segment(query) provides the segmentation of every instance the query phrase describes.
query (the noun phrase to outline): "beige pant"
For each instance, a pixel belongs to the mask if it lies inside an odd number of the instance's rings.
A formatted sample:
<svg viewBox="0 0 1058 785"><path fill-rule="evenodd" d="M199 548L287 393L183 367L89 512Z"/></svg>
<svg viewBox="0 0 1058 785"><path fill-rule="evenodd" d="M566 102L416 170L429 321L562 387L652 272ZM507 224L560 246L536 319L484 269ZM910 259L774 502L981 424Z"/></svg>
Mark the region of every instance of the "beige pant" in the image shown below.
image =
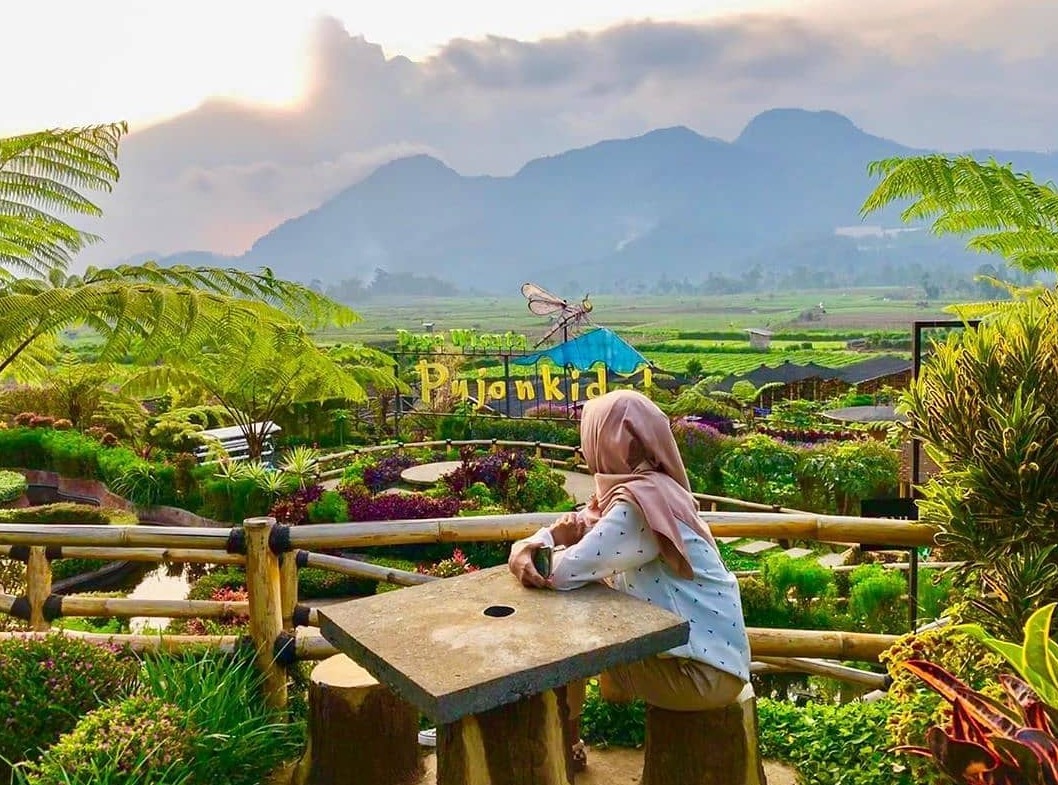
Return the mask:
<svg viewBox="0 0 1058 785"><path fill-rule="evenodd" d="M745 684L741 679L701 662L684 658L655 656L642 661L613 668L600 676L604 699L614 702L627 702L637 697L652 705L671 711L702 711L724 707L735 703ZM586 682L578 681L568 685L567 698L572 718L580 718L584 702Z"/></svg>

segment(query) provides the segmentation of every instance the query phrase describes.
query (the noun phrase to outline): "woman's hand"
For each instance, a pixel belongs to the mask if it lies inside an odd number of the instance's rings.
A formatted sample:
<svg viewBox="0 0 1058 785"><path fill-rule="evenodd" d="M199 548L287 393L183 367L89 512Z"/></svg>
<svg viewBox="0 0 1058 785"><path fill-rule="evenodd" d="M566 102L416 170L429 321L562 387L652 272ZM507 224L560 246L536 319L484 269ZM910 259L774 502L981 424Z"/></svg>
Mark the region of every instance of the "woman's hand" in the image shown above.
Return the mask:
<svg viewBox="0 0 1058 785"><path fill-rule="evenodd" d="M555 545L559 547L570 547L578 543L583 537L587 529L586 523L581 522L576 512L562 514L555 523L548 527Z"/></svg>
<svg viewBox="0 0 1058 785"><path fill-rule="evenodd" d="M538 572L533 563L533 554L542 546L538 543L523 540L515 543L512 547L508 562L509 569L519 580L523 586L538 588L548 588L549 584Z"/></svg>

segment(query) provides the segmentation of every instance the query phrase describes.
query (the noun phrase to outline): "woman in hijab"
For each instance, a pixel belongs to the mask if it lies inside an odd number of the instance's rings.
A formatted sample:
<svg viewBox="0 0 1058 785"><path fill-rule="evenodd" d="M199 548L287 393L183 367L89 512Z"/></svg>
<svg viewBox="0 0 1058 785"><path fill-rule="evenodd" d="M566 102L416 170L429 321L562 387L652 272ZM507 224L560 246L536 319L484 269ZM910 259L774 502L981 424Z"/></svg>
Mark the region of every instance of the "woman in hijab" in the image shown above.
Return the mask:
<svg viewBox="0 0 1058 785"><path fill-rule="evenodd" d="M733 704L749 679L749 649L737 581L723 564L711 533L700 521L688 478L666 415L649 399L636 391L614 391L584 404L580 429L582 451L595 480L596 491L584 510L568 514L512 547L508 566L525 586L570 591L597 580L676 614L690 622L688 643L640 662L611 669L600 678L604 698L617 702L640 698L655 706L672 711L701 711ZM533 553L541 547L559 548L550 578L544 579L533 566ZM570 684L569 696L575 739L579 737L579 717L583 702L583 686ZM578 742L573 754L581 767L586 761L583 744Z"/></svg>

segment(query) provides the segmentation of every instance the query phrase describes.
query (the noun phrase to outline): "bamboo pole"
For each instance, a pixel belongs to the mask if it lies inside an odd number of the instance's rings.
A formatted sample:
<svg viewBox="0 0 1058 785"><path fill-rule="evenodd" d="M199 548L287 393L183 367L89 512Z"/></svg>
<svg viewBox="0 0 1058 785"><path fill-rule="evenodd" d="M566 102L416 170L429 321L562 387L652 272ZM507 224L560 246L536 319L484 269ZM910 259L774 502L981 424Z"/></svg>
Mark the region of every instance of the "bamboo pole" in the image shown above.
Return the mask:
<svg viewBox="0 0 1058 785"><path fill-rule="evenodd" d="M44 609L45 604L51 594L52 576L50 564L46 554L46 548L39 546L29 547L29 552L26 567L26 591L29 604L29 626L32 631L48 631L51 627L50 621L45 617Z"/></svg>
<svg viewBox="0 0 1058 785"><path fill-rule="evenodd" d="M226 528L201 528L195 527L179 528L143 525L133 526L83 525L49 524L0 524L0 545L115 547L143 547L205 549L224 551L228 540L230 530Z"/></svg>
<svg viewBox="0 0 1058 785"><path fill-rule="evenodd" d="M249 597L249 629L256 651L258 667L264 675L264 691L266 703L273 709L284 709L287 701L287 682L285 668L276 661L275 645L283 628L282 623L280 570L277 556L272 552L269 545L270 535L277 522L272 517L246 519L243 526L245 534L247 586Z"/></svg>
<svg viewBox="0 0 1058 785"><path fill-rule="evenodd" d="M554 522L560 513L522 513L464 518L306 525L293 528L290 533L291 545L302 549L355 547L453 541L512 541L531 535L540 527ZM905 547L933 545L937 530L933 526L902 520L827 515L730 512L702 512L700 517L716 536L735 536L748 538L817 540L827 542L858 542Z"/></svg>
<svg viewBox="0 0 1058 785"><path fill-rule="evenodd" d="M162 600L92 597L71 595L62 597L61 604L61 615L65 617L109 617L196 618L221 618L235 616L247 616L249 612L249 602L230 602L203 600Z"/></svg>
<svg viewBox="0 0 1058 785"><path fill-rule="evenodd" d="M767 657L799 657L865 661L876 661L879 655L896 643L900 636L850 632L757 628L748 628L748 633L752 655L756 659Z"/></svg>
<svg viewBox="0 0 1058 785"><path fill-rule="evenodd" d="M61 546L61 553L57 558L65 559L70 558L115 561L151 562L162 563L195 563L237 565L245 565L245 557L240 554L233 554L217 550L203 549L155 548L122 548ZM9 556L14 545L0 546L0 556Z"/></svg>
<svg viewBox="0 0 1058 785"><path fill-rule="evenodd" d="M297 636L295 649L297 661L315 661L324 660L336 654L340 653L336 647L320 635Z"/></svg>
<svg viewBox="0 0 1058 785"><path fill-rule="evenodd" d="M298 598L298 569L295 551L283 552L279 557L280 583L281 620L283 630L291 632L295 629L293 617Z"/></svg>
<svg viewBox="0 0 1058 785"><path fill-rule="evenodd" d="M418 585L439 579L433 576L396 569L375 565L367 562L322 554L307 553L305 557L307 566L322 569L357 578L362 578L406 586Z"/></svg>
<svg viewBox="0 0 1058 785"><path fill-rule="evenodd" d="M236 650L240 639L236 636L145 635L91 633L69 630L56 630L45 632L0 632L0 640L40 639L53 635L60 635L100 645L112 645L127 647L136 652L150 652L181 653L191 651L218 650L229 654Z"/></svg>
<svg viewBox="0 0 1058 785"><path fill-rule="evenodd" d="M873 689L886 689L889 682L887 674L875 673L854 668L831 662L815 659L796 657L761 657L758 661L784 672L798 672L827 677Z"/></svg>

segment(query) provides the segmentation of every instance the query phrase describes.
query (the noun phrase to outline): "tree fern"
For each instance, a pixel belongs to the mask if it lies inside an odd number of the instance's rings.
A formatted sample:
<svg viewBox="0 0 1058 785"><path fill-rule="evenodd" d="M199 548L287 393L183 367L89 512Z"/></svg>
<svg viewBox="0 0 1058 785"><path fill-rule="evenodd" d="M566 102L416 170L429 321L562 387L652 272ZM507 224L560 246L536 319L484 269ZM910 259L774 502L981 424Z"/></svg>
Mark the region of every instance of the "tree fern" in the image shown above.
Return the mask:
<svg viewBox="0 0 1058 785"><path fill-rule="evenodd" d="M119 176L116 161L119 141L128 130L124 123L70 129L50 130L0 139L0 277L9 278L18 274L44 277L53 269L65 270L74 254L99 238L76 228L57 216L65 214L99 216L100 209L83 194L87 191L109 191Z"/></svg>
<svg viewBox="0 0 1058 785"><path fill-rule="evenodd" d="M204 389L224 407L247 440L252 456L259 455L264 441L264 424L275 417L278 411L292 403L338 399L352 401L365 401L369 393L380 389L391 390L399 384L389 368L368 364L381 358L372 350L364 348L360 363L344 364L316 345L303 331L293 328L283 330L263 331L243 331L200 345L194 355L173 363L145 368L133 374L123 387L128 394L151 395L188 387ZM347 361L352 348L344 354Z"/></svg>

